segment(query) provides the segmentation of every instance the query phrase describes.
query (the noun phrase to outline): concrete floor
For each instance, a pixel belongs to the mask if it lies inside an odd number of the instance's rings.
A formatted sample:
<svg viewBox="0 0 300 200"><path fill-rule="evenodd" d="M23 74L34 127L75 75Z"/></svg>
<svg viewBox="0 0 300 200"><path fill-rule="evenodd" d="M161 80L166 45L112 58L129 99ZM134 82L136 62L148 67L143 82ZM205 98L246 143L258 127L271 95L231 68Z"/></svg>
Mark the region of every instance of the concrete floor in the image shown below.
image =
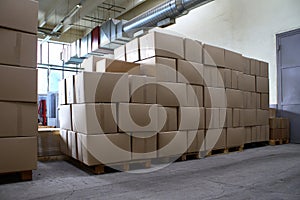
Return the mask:
<svg viewBox="0 0 300 200"><path fill-rule="evenodd" d="M116 199L187 199L268 199L291 199L300 200L300 145L288 144L289 145L270 146L246 150L240 153L231 153L226 155L214 156L203 159L175 163L161 170L155 172L140 174L134 174L121 172L101 175L92 175L85 172L64 161L40 162L38 165L39 169L34 172L33 181L4 184L0 184L0 199L107 199L111 200Z"/></svg>

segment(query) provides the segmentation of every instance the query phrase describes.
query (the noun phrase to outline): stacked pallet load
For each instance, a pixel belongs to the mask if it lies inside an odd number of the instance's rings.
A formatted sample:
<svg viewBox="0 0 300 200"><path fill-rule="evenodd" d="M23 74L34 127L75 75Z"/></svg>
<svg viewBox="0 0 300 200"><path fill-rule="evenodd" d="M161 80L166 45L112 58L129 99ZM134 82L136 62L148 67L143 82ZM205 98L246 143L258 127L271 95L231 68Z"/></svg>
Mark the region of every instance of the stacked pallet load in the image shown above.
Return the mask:
<svg viewBox="0 0 300 200"><path fill-rule="evenodd" d="M38 2L29 0L20 1L16 0L5 0L0 2L0 41L1 45L0 50L0 102L1 112L0 117L1 121L0 140L0 174L5 173L20 173L22 180L32 180L32 170L37 168L37 133L38 129L37 124L37 71L36 67L37 55L37 30L38 8Z"/></svg>
<svg viewBox="0 0 300 200"><path fill-rule="evenodd" d="M286 144L289 143L290 137L290 124L289 119L285 118L280 118L276 117L276 109L272 109L271 107L270 112L270 117L269 121L270 125L270 145L282 144Z"/></svg>
<svg viewBox="0 0 300 200"><path fill-rule="evenodd" d="M177 158L181 156L193 155L202 156L215 150L227 150L233 147L242 148L246 141L246 129L257 127L253 133L253 142L257 141L257 128L261 132L262 127L268 127L268 115L264 115L265 111L257 106L257 101L262 101L257 97L259 92L268 93L268 90L260 91L261 83L257 84L256 78L260 76L245 74L245 69L250 70L243 56L227 50L202 43L191 39L165 33L160 30L155 30L120 47L115 50L115 60L91 56L82 65L86 71L63 80L60 84L60 111L62 147L64 153L90 166L145 160L152 160L156 158ZM244 100L244 95L255 94L253 100ZM266 135L262 140L268 140ZM265 76L263 80L269 80ZM250 134L252 140L252 132Z"/></svg>

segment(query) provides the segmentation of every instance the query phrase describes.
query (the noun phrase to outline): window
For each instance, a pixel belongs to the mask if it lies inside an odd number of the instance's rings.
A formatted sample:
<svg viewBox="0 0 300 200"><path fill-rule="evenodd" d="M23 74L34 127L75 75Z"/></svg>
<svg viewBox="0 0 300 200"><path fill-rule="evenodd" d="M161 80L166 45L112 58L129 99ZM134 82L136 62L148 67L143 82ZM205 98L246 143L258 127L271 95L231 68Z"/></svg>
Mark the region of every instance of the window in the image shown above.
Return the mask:
<svg viewBox="0 0 300 200"><path fill-rule="evenodd" d="M48 69L38 69L38 94L47 94L48 90Z"/></svg>

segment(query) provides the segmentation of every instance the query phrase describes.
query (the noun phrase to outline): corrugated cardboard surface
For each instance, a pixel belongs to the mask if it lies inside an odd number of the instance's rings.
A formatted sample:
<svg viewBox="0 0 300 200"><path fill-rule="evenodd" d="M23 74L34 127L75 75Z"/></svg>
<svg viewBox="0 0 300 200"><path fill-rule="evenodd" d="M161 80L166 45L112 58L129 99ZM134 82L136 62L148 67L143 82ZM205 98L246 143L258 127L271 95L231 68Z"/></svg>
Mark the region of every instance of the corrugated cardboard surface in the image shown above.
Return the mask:
<svg viewBox="0 0 300 200"><path fill-rule="evenodd" d="M200 107L180 107L178 110L178 130L201 130L205 128L205 109Z"/></svg>
<svg viewBox="0 0 300 200"><path fill-rule="evenodd" d="M245 137L245 128L243 127L239 127L241 128L228 128L227 131L227 148L234 147L238 147L244 145Z"/></svg>
<svg viewBox="0 0 300 200"><path fill-rule="evenodd" d="M123 61L105 58L97 62L96 63L96 71L99 72L107 72L122 73L126 73L134 75L138 75L141 73L140 70L140 66L139 64L131 63Z"/></svg>
<svg viewBox="0 0 300 200"><path fill-rule="evenodd" d="M121 46L115 49L114 50L114 58L118 60L125 61L126 61L126 50L125 45L121 45Z"/></svg>
<svg viewBox="0 0 300 200"><path fill-rule="evenodd" d="M158 82L157 85L157 104L159 104L165 106L186 106L187 104L187 89L186 84L180 83L174 83L162 82Z"/></svg>
<svg viewBox="0 0 300 200"><path fill-rule="evenodd" d="M205 146L204 137L205 135L204 130L197 130L195 131L189 131L187 132L188 148L187 152L189 153L193 153L203 151L205 151Z"/></svg>
<svg viewBox="0 0 300 200"><path fill-rule="evenodd" d="M202 85L204 84L203 80L204 72L204 66L201 64L193 62L191 62L183 60L178 60L177 63L177 82L183 83L187 83L197 85Z"/></svg>
<svg viewBox="0 0 300 200"><path fill-rule="evenodd" d="M84 68L85 71L88 72L96 72L96 63L101 60L103 59L103 57L95 56L91 56L89 57L82 62L81 67Z"/></svg>
<svg viewBox="0 0 300 200"><path fill-rule="evenodd" d="M163 107L159 106L158 109L158 128L162 128L161 130L157 130L161 132L176 131L178 127L177 120L177 108L173 107ZM164 119L163 121L165 115L166 119L166 120L164 124L163 125ZM165 113L166 115L163 114Z"/></svg>
<svg viewBox="0 0 300 200"><path fill-rule="evenodd" d="M158 157L166 157L171 156L180 155L187 151L187 132L185 131L175 131L171 132L162 132L158 133Z"/></svg>
<svg viewBox="0 0 300 200"><path fill-rule="evenodd" d="M140 52L139 48L140 50L139 38L136 38L130 41L131 42L126 43L125 47L126 51L126 61L129 62L135 62L140 60Z"/></svg>
<svg viewBox="0 0 300 200"><path fill-rule="evenodd" d="M72 119L72 105L61 105L59 108L59 114L60 124L60 128L69 130L73 130Z"/></svg>
<svg viewBox="0 0 300 200"><path fill-rule="evenodd" d="M208 129L210 130L206 130L205 140L206 150L208 151L212 150L225 149L226 147L226 129Z"/></svg>
<svg viewBox="0 0 300 200"><path fill-rule="evenodd" d="M133 160L144 159L156 158L157 156L157 134L155 133L132 133L131 136L131 142L132 148L131 146L132 158Z"/></svg>
<svg viewBox="0 0 300 200"><path fill-rule="evenodd" d="M39 129L38 136L38 156L56 156L61 155L60 144L60 134L59 130Z"/></svg>
<svg viewBox="0 0 300 200"><path fill-rule="evenodd" d="M203 64L207 65L216 66L224 67L225 65L225 50L221 48L212 46L210 45L204 44L203 47Z"/></svg>
<svg viewBox="0 0 300 200"><path fill-rule="evenodd" d="M184 40L184 49L185 47L184 56L185 60L198 63L202 63L203 62L202 57L202 49L203 51L202 43L198 41L186 38Z"/></svg>
<svg viewBox="0 0 300 200"><path fill-rule="evenodd" d="M136 103L155 104L156 102L156 78L154 77L150 77L134 75L129 75L129 84L130 102L132 103Z"/></svg>

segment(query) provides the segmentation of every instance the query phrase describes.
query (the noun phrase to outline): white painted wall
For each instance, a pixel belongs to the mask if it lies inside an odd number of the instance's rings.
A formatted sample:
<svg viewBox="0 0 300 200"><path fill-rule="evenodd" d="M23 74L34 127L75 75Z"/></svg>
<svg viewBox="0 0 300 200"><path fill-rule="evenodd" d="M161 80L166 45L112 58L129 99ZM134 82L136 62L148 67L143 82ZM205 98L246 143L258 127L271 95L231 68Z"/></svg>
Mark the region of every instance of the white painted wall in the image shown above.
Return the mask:
<svg viewBox="0 0 300 200"><path fill-rule="evenodd" d="M215 0L215 1L193 10L187 15L177 19L177 23L166 28L168 29L209 44L223 47L227 49L239 52L246 56L266 61L270 64L269 72L270 76L270 103L273 104L277 103L277 81L276 58L276 34L300 28L300 0Z"/></svg>

